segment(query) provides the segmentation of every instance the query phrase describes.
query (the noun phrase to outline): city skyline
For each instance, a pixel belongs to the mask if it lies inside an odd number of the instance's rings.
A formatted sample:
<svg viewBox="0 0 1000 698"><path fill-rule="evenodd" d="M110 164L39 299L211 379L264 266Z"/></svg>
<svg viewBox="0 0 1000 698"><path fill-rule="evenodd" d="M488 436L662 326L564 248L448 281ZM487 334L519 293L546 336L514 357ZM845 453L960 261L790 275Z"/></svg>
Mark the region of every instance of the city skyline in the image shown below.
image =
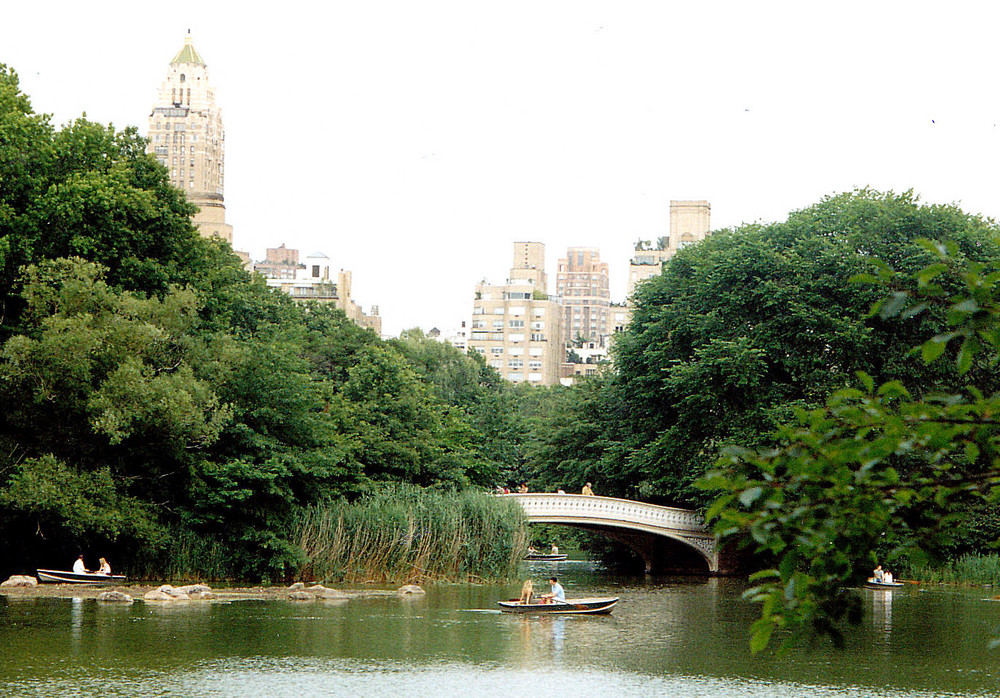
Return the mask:
<svg viewBox="0 0 1000 698"><path fill-rule="evenodd" d="M320 250L354 274L354 297L364 306L379 305L388 335L410 326L450 327L471 316L475 283L504 281L513 240L540 240L550 251L547 273L567 247L596 247L610 267L612 301L622 301L634 242L668 234L670 199L710 200L713 231L756 220L775 221L830 194L865 186L900 191L912 188L928 203L957 202L970 212L1000 217L1000 176L991 165L1000 149L1000 98L991 89L994 63L989 35L999 10L961 3L940 11L919 3L840 3L831 9L785 3L706 3L693 7L665 7L660 3L507 3L501 6L464 2L333 4L319 9L293 1L265 19L233 15L226 4L180 1L169 12L115 1L84 7L61 1L10 7L0 34L0 61L17 71L35 109L61 125L85 113L92 120L146 131L147 117L166 64L182 45L188 29L209 70L226 118L226 206L235 246L262 260L265 248L286 244L307 254Z"/></svg>

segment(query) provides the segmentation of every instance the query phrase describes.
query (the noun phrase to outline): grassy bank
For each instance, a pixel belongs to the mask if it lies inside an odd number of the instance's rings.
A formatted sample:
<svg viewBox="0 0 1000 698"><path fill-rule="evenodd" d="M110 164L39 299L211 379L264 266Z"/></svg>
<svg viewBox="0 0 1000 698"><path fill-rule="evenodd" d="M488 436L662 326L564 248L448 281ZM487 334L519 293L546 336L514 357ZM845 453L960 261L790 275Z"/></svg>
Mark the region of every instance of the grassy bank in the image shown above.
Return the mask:
<svg viewBox="0 0 1000 698"><path fill-rule="evenodd" d="M938 567L913 566L904 571L905 578L922 582L933 583L981 585L989 585L1000 586L1000 555L974 555L970 554Z"/></svg>
<svg viewBox="0 0 1000 698"><path fill-rule="evenodd" d="M294 540L309 561L302 571L305 577L320 580L355 582L486 581L512 578L527 547L527 527L523 512L517 503L477 491L443 493L411 487L395 487L380 491L355 503L342 502L307 510L298 522Z"/></svg>

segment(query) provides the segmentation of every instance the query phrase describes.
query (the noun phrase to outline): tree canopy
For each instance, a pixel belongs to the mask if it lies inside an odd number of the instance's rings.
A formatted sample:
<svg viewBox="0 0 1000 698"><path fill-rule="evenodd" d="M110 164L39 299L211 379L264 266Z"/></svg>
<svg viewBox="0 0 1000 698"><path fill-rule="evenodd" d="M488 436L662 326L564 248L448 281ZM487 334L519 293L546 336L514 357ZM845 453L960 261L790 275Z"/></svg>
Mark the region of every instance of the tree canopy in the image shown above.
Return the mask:
<svg viewBox="0 0 1000 698"><path fill-rule="evenodd" d="M0 66L0 405L0 559L5 567L53 566L83 550L98 549L126 569L156 575L196 571L243 578L286 576L305 562L291 527L304 510L340 498L353 499L389 481L445 488L493 485L505 456L483 447L507 438L485 407L502 400L505 388L481 360L428 340L387 342L349 322L339 310L319 304L299 305L247 272L225 242L200 237L189 219L194 210L151 156L134 128L120 131L80 119L59 130L33 111L13 72Z"/></svg>

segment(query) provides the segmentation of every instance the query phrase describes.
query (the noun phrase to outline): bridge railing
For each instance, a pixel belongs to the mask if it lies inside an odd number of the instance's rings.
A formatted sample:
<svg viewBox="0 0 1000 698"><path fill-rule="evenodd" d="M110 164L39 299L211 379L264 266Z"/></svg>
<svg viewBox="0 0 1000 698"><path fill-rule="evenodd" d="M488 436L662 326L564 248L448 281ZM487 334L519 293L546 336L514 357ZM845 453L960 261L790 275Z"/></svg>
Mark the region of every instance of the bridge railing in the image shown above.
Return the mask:
<svg viewBox="0 0 1000 698"><path fill-rule="evenodd" d="M521 504L529 518L562 516L615 521L697 533L708 533L707 527L699 514L690 510L662 506L630 500L608 497L588 495L540 493L498 495L513 498Z"/></svg>

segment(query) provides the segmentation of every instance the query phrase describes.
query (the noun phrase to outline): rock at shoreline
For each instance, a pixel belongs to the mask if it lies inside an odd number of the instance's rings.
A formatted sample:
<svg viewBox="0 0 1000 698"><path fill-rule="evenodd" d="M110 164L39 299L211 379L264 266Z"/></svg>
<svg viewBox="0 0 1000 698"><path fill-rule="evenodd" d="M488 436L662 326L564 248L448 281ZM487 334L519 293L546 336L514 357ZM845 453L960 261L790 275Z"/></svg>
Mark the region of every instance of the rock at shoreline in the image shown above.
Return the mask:
<svg viewBox="0 0 1000 698"><path fill-rule="evenodd" d="M143 599L151 601L176 601L189 600L190 598L186 593L168 584L159 586L156 590L150 591L143 595Z"/></svg>
<svg viewBox="0 0 1000 698"><path fill-rule="evenodd" d="M0 583L0 587L36 587L38 583L35 577L23 575L13 575L4 582Z"/></svg>
<svg viewBox="0 0 1000 698"><path fill-rule="evenodd" d="M409 585L405 585L399 588L396 593L400 596L413 595L421 595L426 593L420 586L411 584Z"/></svg>
<svg viewBox="0 0 1000 698"><path fill-rule="evenodd" d="M305 584L302 582L297 582L292 584L292 585L288 587L288 591L292 592L296 591L300 591L305 589Z"/></svg>
<svg viewBox="0 0 1000 698"><path fill-rule="evenodd" d="M98 601L102 602L117 603L123 603L132 604L135 600L129 595L119 591L104 591L98 597Z"/></svg>
<svg viewBox="0 0 1000 698"><path fill-rule="evenodd" d="M175 588L175 591L186 594L189 599L196 600L208 600L214 598L215 595L211 588L203 584L192 584Z"/></svg>
<svg viewBox="0 0 1000 698"><path fill-rule="evenodd" d="M294 591L288 594L288 598L293 601L310 601L315 600L315 596L309 592L303 591Z"/></svg>

